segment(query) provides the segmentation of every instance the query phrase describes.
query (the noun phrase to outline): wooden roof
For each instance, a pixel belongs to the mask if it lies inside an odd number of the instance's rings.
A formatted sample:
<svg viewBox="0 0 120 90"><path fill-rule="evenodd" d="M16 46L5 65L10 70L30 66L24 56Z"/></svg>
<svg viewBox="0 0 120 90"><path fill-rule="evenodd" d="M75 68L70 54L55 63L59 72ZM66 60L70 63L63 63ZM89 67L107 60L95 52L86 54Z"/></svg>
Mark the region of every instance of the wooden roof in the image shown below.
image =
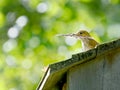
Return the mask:
<svg viewBox="0 0 120 90"><path fill-rule="evenodd" d="M68 70L72 67L79 64L84 63L90 60L94 60L93 59L102 55L111 51L112 50L117 49L115 48L120 48L120 39L118 39L116 40L102 44L98 45L97 47L88 51L79 53L72 55L73 56L69 59L59 62L52 64L48 65L50 66L48 67L46 72L39 85L38 86L37 90L52 90L53 87L54 89L57 85L59 81L60 82Z"/></svg>

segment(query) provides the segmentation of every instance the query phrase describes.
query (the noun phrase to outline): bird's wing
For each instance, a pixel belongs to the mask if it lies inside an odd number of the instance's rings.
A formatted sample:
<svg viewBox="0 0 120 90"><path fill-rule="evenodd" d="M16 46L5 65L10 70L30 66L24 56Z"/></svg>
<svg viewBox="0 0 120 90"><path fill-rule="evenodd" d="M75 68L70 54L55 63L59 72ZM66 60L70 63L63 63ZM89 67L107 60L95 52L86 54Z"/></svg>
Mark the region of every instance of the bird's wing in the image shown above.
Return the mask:
<svg viewBox="0 0 120 90"><path fill-rule="evenodd" d="M90 45L95 47L95 45L96 47L99 43L92 38L88 38L90 39L89 42Z"/></svg>

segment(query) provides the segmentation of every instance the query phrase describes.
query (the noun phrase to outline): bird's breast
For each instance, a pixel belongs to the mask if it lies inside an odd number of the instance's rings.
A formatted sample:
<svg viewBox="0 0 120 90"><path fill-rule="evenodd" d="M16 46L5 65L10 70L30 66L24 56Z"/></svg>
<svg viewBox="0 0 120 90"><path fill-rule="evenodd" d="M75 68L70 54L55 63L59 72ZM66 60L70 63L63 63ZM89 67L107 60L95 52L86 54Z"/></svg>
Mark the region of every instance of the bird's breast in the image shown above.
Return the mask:
<svg viewBox="0 0 120 90"><path fill-rule="evenodd" d="M94 39L90 38L85 38L81 39L82 43L82 47L84 51L86 51L96 47L98 44Z"/></svg>

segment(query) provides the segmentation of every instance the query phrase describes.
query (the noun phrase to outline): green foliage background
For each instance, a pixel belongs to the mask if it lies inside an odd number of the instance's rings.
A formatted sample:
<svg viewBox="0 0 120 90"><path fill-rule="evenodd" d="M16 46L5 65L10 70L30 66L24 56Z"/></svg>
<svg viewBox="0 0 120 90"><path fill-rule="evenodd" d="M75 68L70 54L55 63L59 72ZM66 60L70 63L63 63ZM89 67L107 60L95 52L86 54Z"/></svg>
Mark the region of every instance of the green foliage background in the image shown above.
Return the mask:
<svg viewBox="0 0 120 90"><path fill-rule="evenodd" d="M54 36L57 34L63 34L76 32L80 29L86 29L91 32L91 33L95 39L102 43L120 37L120 1L118 0L0 0L0 90L35 90L45 71L44 69L48 64L60 61L70 57L74 53L80 52L81 44L80 42L76 42L76 40L71 38L64 38Z"/></svg>

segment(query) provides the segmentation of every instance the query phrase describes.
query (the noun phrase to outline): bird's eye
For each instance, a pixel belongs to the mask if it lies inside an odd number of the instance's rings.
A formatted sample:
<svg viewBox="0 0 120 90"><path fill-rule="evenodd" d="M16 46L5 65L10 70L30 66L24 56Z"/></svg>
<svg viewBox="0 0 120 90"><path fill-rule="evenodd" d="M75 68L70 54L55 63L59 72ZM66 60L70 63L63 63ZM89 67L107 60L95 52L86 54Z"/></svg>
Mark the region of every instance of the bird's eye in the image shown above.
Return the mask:
<svg viewBox="0 0 120 90"><path fill-rule="evenodd" d="M81 31L80 34L83 34Z"/></svg>

